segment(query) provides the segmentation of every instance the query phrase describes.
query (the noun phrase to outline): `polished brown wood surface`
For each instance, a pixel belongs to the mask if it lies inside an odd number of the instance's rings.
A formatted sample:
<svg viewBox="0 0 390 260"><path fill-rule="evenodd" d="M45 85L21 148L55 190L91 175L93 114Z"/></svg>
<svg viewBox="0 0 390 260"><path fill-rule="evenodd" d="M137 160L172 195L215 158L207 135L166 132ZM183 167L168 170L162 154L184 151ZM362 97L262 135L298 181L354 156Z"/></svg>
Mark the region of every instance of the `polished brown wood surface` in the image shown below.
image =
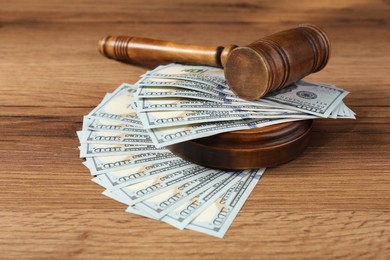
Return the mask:
<svg viewBox="0 0 390 260"><path fill-rule="evenodd" d="M1 49L0 74L1 135L0 158L0 250L2 259L174 259L194 258L203 259L315 259L319 258L388 259L390 252L390 115L389 102L390 98L389 15L389 1L370 0L322 1L264 1L200 0L192 2L177 1L101 1L77 0L28 1L0 1L0 45ZM357 120L315 120L310 144L303 154L290 163L267 170L223 239L218 239L188 230L180 231L166 224L125 213L124 206L100 194L102 189L90 181L91 176L78 157L78 142L75 131L81 129L82 117L98 104L106 92L112 91L123 82L135 82L145 69L107 60L100 55L96 48L96 41L106 35L141 35L148 38L165 39L196 45L217 45L223 42L244 45L255 40L261 35L267 35L308 22L319 25L327 32L332 44L332 56L327 67L320 72L309 76L308 80L331 83L352 92L345 101L357 114Z"/></svg>
<svg viewBox="0 0 390 260"><path fill-rule="evenodd" d="M319 71L325 67L329 59L330 53L330 44L326 33L316 25L308 24L302 24L296 28L278 32L266 37L257 40L247 46L241 47L231 44L225 47L217 46L204 46L184 44L153 39L128 36L107 36L99 40L98 47L101 54L109 58L124 61L131 64L158 64L179 63L223 67L226 79L232 91L241 98L249 100L255 100L273 91L287 86L303 78L311 73Z"/></svg>

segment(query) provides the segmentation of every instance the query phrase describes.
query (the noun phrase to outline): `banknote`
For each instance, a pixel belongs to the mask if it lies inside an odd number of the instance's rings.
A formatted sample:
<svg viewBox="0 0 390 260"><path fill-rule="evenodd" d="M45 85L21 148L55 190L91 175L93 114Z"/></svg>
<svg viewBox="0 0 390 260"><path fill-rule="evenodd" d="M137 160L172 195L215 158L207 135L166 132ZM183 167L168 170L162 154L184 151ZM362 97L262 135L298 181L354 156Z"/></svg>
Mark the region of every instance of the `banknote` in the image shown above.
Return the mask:
<svg viewBox="0 0 390 260"><path fill-rule="evenodd" d="M241 102L231 101L233 102L223 102L225 103L182 98L144 98L137 101L137 113L142 112L171 111L177 111L188 110L193 111L204 110L206 109L210 111L240 111L263 112L297 112L291 109L278 107L274 105L270 105L266 103L262 103L254 105L246 105ZM347 107L342 100L337 107L330 113L329 117L334 119L339 118L344 118L355 119L355 113L351 109Z"/></svg>
<svg viewBox="0 0 390 260"><path fill-rule="evenodd" d="M173 172L188 169L195 165L185 160L178 158L174 160L157 163L151 163L143 165L137 165L133 167L121 170L118 170L101 174L92 179L95 182L107 189L113 190L121 188L126 186L169 174Z"/></svg>
<svg viewBox="0 0 390 260"><path fill-rule="evenodd" d="M128 206L126 210L125 210L126 212L141 216L143 216L143 217L152 219L159 220L159 219L152 216L146 212L137 208L136 205L131 205L133 206ZM111 198L115 199L114 197ZM124 204L126 204L125 202Z"/></svg>
<svg viewBox="0 0 390 260"><path fill-rule="evenodd" d="M250 171L238 171L235 175L231 175L217 183L216 183L210 188L201 193L197 196L185 201L182 205L171 210L168 214L164 216L161 220L179 229L183 229L198 215L207 207L226 192L241 179L246 177Z"/></svg>
<svg viewBox="0 0 390 260"><path fill-rule="evenodd" d="M140 152L132 154L128 154L119 156L109 156L91 157L87 157L84 165L90 170L93 175L96 175L117 170L129 168L136 166L145 165L152 163L157 163L169 161L178 158L172 153L168 151L161 153L150 153Z"/></svg>
<svg viewBox="0 0 390 260"><path fill-rule="evenodd" d="M258 128L275 124L294 121L299 120L294 118L288 118L286 119L264 119L260 120L254 119L245 119L236 121L216 122L207 123L199 124L194 124L181 126L147 129L153 142L156 147L162 147L190 140L209 136L221 133L247 129Z"/></svg>
<svg viewBox="0 0 390 260"><path fill-rule="evenodd" d="M342 113L341 108L341 103L337 105L329 114L328 118L337 119L337 117L341 116L339 114L341 111Z"/></svg>
<svg viewBox="0 0 390 260"><path fill-rule="evenodd" d="M205 123L223 121L230 121L246 119L283 119L287 118L300 119L310 119L315 118L315 116L300 112L271 112L267 111L263 112L239 111L219 111L199 110L197 111L164 111L148 112L138 113L138 115L146 129L155 128L171 127L183 125Z"/></svg>
<svg viewBox="0 0 390 260"><path fill-rule="evenodd" d="M288 109L294 111L303 112L321 117L328 117L331 112L337 107L342 100L349 92L329 85L322 85L320 84L300 81L276 92L273 92L258 100L253 101L249 101L224 95L219 96L210 94L203 93L191 90L184 90L179 88L167 87L140 87L136 94L138 99L139 100L145 98L151 99L154 98L183 98L201 100L229 104L234 103L242 105L257 106L265 106Z"/></svg>
<svg viewBox="0 0 390 260"><path fill-rule="evenodd" d="M126 123L119 121L115 121L102 118L94 117L84 117L83 122L83 130L88 131L99 131L118 132L130 134L147 134L146 130L138 126L130 125Z"/></svg>
<svg viewBox="0 0 390 260"><path fill-rule="evenodd" d="M135 110L131 106L131 102L134 98L134 94L138 88L137 86L124 83L118 88L112 94L108 96L93 110L88 114L88 117L95 117L104 118L112 120L126 123L135 126L142 127L141 122L137 119Z"/></svg>
<svg viewBox="0 0 390 260"><path fill-rule="evenodd" d="M176 98L185 98L190 99L201 100L205 102L217 102L225 104L245 105L258 106L264 107L264 106L280 108L279 104L273 105L265 102L261 99L254 101L250 101L244 100L234 95L227 94L220 92L212 93L206 93L180 87L173 86L140 86L136 92L135 96L137 100L136 105L140 99L149 98L147 99Z"/></svg>
<svg viewBox="0 0 390 260"><path fill-rule="evenodd" d="M328 84L322 83L312 83L301 80L293 84L288 87L269 94L261 99L254 101L248 101L240 99L231 94L222 96L217 87L214 86L214 91L210 89L205 90L198 87L197 90L206 92L208 94L214 93L214 101L219 102L223 102L232 98L236 102L240 102L244 104L256 105L256 103L268 102L269 104L292 109L296 111L301 111L322 117L328 117L331 112L336 108L341 101L349 92ZM171 96L202 99L199 94L188 91L173 89L166 91L146 87L148 93L144 93L144 97L167 97ZM147 81L149 85L160 86L164 85L165 86L173 85L176 87L183 85L180 87L196 90L196 88L189 87L191 84L189 80L172 81L171 79L160 79L160 81L155 81L150 77ZM212 101L212 97L205 95L208 101Z"/></svg>
<svg viewBox="0 0 390 260"><path fill-rule="evenodd" d="M337 116L336 118L352 119L356 119L355 114L356 116L356 113L352 111L349 107L344 104L346 103L341 102L340 106L338 107Z"/></svg>
<svg viewBox="0 0 390 260"><path fill-rule="evenodd" d="M79 147L80 151L80 157L82 158L86 157L105 156L115 156L129 154L136 152L144 152L148 153L153 152L164 152L167 150L164 148L158 148L153 145L147 145L125 144L117 144L95 143L82 143Z"/></svg>
<svg viewBox="0 0 390 260"><path fill-rule="evenodd" d="M243 180L241 180L230 189L223 195L205 209L194 219L186 227L186 228L221 238L223 237L236 216L256 185L262 174L257 171L253 171Z"/></svg>
<svg viewBox="0 0 390 260"><path fill-rule="evenodd" d="M122 188L118 189L112 190L112 192L124 200L126 204L130 206L142 201L146 199L157 195L168 190L179 186L185 183L193 180L207 173L210 169L198 165L194 165L187 169L177 171L160 177L156 177L142 182L126 186Z"/></svg>
<svg viewBox="0 0 390 260"><path fill-rule="evenodd" d="M264 101L274 105L278 104L280 107L284 107L304 112L325 118L329 116L331 112L335 109L342 100L349 92L330 85L306 82L302 80L278 91L270 93L263 98Z"/></svg>
<svg viewBox="0 0 390 260"><path fill-rule="evenodd" d="M77 134L81 143L93 143L116 144L131 144L144 145L144 146L152 144L149 134L129 134L118 132L114 132L92 131L78 131Z"/></svg>
<svg viewBox="0 0 390 260"><path fill-rule="evenodd" d="M186 89L214 95L218 96L223 95L229 96L233 98L237 98L229 88L223 87L219 86L219 87L201 82L185 80L176 79L162 78L155 78L148 76L140 79L135 85L139 86L152 87L152 86L157 87L174 87Z"/></svg>
<svg viewBox="0 0 390 260"><path fill-rule="evenodd" d="M137 99L150 98L150 99L155 98L188 98L209 101L224 103L230 104L233 101L223 94L220 94L219 96L212 94L199 92L199 91L184 89L175 87L165 86L167 87L144 86L145 87L140 87L137 91L135 95Z"/></svg>
<svg viewBox="0 0 390 260"><path fill-rule="evenodd" d="M228 172L209 169L204 172L199 172L199 177L195 179L185 183L178 187L172 188L164 192L157 195L144 200L134 205L138 208L146 212L150 215L154 217L159 219L166 215L173 209L177 207L206 190L215 184L220 182L221 180L229 178L232 175L237 175L233 172Z"/></svg>
<svg viewBox="0 0 390 260"><path fill-rule="evenodd" d="M177 64L170 64L158 67L152 71L146 73L141 77L167 78L174 79L181 79L193 81L201 82L215 86L219 88L228 88L227 83L224 77L223 70L219 68L206 66L197 66Z"/></svg>
<svg viewBox="0 0 390 260"><path fill-rule="evenodd" d="M239 102L218 102L198 100L194 99L178 98L143 98L138 100L137 101L137 112L173 111L189 110L192 111L204 110L215 111L245 111L268 112L292 112L288 109L276 107L265 104L253 106L254 105L246 105Z"/></svg>
<svg viewBox="0 0 390 260"><path fill-rule="evenodd" d="M126 204L126 201L122 198L118 196L114 193L114 191L107 189L103 191L102 194L108 197L121 203ZM138 214L141 215L143 214Z"/></svg>

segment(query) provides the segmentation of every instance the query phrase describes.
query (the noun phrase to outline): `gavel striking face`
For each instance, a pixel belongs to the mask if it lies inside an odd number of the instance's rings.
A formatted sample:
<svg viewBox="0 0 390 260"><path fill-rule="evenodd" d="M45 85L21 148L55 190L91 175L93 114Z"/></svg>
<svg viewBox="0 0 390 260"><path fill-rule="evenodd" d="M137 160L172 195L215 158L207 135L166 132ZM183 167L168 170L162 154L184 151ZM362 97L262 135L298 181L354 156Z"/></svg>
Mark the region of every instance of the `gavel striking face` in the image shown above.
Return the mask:
<svg viewBox="0 0 390 260"><path fill-rule="evenodd" d="M226 80L230 88L238 97L248 100L255 100L270 92L284 87L290 84L324 68L328 61L330 52L330 44L327 36L323 30L314 25L301 25L296 28L276 33L258 40L246 46L240 47L233 45L229 45L225 47L217 46L197 46L143 38L120 36L107 36L99 41L99 51L107 57L135 64L165 64L174 62L197 65L205 65L223 67Z"/></svg>

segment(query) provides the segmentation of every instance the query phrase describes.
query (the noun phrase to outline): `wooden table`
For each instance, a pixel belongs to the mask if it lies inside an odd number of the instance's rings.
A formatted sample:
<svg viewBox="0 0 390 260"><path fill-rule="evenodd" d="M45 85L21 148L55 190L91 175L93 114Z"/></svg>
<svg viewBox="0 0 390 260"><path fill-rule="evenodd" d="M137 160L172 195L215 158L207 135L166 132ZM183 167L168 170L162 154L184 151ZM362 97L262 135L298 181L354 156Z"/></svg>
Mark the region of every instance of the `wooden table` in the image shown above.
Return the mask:
<svg viewBox="0 0 390 260"><path fill-rule="evenodd" d="M1 0L0 5L0 90L0 132L0 259L44 258L129 259L155 258L248 259L315 258L385 259L390 257L390 52L389 2L361 0L333 1L233 1L229 0L167 1L97 1L29 0L9 1ZM97 50L97 39L108 34L134 35L197 44L230 44L245 45L262 36L293 27L306 21L321 25L328 33L333 45L332 57L326 69L319 73L310 76L308 80L332 83L351 92L345 101L357 114L357 120L316 120L312 140L307 150L295 160L279 167L268 169L223 239L215 238L191 231L180 231L168 225L124 212L124 206L100 194L102 189L90 181L91 176L78 157L78 140L75 132L81 128L82 117L98 104L106 92L112 91L123 82L134 83L145 69L119 63L102 57Z"/></svg>

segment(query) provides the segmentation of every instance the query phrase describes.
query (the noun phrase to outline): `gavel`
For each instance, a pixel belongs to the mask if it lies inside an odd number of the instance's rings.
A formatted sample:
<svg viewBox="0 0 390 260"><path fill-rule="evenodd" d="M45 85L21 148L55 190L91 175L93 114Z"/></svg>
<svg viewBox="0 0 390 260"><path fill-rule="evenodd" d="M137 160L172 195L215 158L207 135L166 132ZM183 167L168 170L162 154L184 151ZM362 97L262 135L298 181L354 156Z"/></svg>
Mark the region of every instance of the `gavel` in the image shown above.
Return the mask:
<svg viewBox="0 0 390 260"><path fill-rule="evenodd" d="M319 71L325 67L328 61L330 53L330 42L325 32L317 26L310 24L303 24L296 28L283 31L262 38L246 46L241 47L232 44L224 47L220 46L200 46L143 38L127 36L107 36L99 40L99 50L104 56L134 64L145 64L156 63L160 64L177 63L222 67L227 82L232 91L240 98L248 100L254 100L260 98L268 93L282 88L303 78L311 73Z"/></svg>

